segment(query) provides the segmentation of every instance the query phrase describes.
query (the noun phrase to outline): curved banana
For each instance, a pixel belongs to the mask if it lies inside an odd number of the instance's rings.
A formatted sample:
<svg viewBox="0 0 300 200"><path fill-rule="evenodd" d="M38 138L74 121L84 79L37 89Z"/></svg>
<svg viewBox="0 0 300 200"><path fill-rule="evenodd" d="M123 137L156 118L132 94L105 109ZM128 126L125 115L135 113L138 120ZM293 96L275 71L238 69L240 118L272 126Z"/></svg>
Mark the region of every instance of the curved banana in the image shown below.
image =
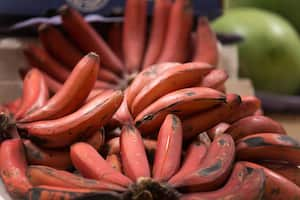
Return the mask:
<svg viewBox="0 0 300 200"><path fill-rule="evenodd" d="M177 90L173 92L167 94L161 97L146 108L135 118L136 127L144 134L154 133L161 125L164 119L169 113L173 113L181 117L189 116L194 113L204 111L217 105L226 102L226 95L218 91L210 88L200 87L194 87L192 88L188 88Z"/></svg>
<svg viewBox="0 0 300 200"><path fill-rule="evenodd" d="M180 119L176 115L170 114L166 116L166 117L159 131L157 141L157 145L154 159L153 170L152 169L153 178L158 181L166 181L173 176L175 172L179 169L180 165L183 135L182 130L182 125Z"/></svg>
<svg viewBox="0 0 300 200"><path fill-rule="evenodd" d="M257 133L269 133L267 132L273 133L286 134L286 132L282 126L282 125L268 117L264 116L248 116L237 121L230 126L226 131L226 133L231 135L235 141L246 136Z"/></svg>
<svg viewBox="0 0 300 200"><path fill-rule="evenodd" d="M227 178L231 171L234 160L235 154L235 145L233 140L231 136L226 134L224 134L215 138L212 143L208 151L207 155L196 170L192 173L188 174L180 179L174 180L171 178L168 183L177 188L179 187L185 190L192 191L209 191L217 189L225 182Z"/></svg>
<svg viewBox="0 0 300 200"><path fill-rule="evenodd" d="M0 152L0 172L1 178L4 183L6 188L10 195L14 198L24 198L24 197L28 190L32 187L29 181L26 176L26 172L27 164L25 156L24 148L21 139L17 138L15 139L9 139L2 142Z"/></svg>
<svg viewBox="0 0 300 200"><path fill-rule="evenodd" d="M108 182L119 185L125 187L126 187L132 183L132 181L127 177L122 174L111 167L109 163L105 161L99 153L90 145L85 143L80 142L75 144L71 145L71 149L70 153L72 162L76 169L80 171L80 172L84 177L98 180Z"/></svg>
<svg viewBox="0 0 300 200"><path fill-rule="evenodd" d="M122 101L123 95L121 91L116 91L108 96L99 95L86 104L81 107L80 109L73 113L64 117L58 119L52 120L39 121L37 122L17 124L18 127L24 135L33 141L42 146L47 147L65 147L79 140L79 139L87 134L94 132L107 123L111 118L120 105Z"/></svg>
<svg viewBox="0 0 300 200"><path fill-rule="evenodd" d="M211 66L205 63L199 63L193 62L195 63L188 63L173 67L166 71L161 74L157 77L140 91L135 98L132 104L131 109L133 116L137 116L139 113L156 100L161 97L167 94L176 90L194 86L198 82L202 79L202 77L212 70Z"/></svg>
<svg viewBox="0 0 300 200"><path fill-rule="evenodd" d="M142 138L138 130L132 125L128 124L123 126L120 138L120 145L121 157L124 174L132 180L135 181L140 177L150 177L150 169L145 149Z"/></svg>
<svg viewBox="0 0 300 200"><path fill-rule="evenodd" d="M79 61L66 81L62 87L47 103L47 104L31 113L21 120L21 122L30 122L34 121L43 120L57 119L71 113L80 107L92 89L95 82L98 71L99 65L99 57L94 53L89 53Z"/></svg>
<svg viewBox="0 0 300 200"><path fill-rule="evenodd" d="M49 97L49 94L47 86L43 76L40 72L40 71L34 68L33 68L25 75L23 83L23 91L22 100L17 112L16 112L14 116L17 120L21 119L29 113L33 112L41 107L45 105Z"/></svg>

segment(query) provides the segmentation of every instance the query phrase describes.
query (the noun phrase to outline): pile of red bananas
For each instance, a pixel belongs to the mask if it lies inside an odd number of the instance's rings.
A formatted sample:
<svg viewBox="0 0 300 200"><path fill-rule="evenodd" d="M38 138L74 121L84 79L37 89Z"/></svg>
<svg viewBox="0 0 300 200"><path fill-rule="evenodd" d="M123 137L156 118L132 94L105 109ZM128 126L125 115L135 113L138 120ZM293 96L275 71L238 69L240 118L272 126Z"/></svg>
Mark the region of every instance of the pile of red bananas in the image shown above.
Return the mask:
<svg viewBox="0 0 300 200"><path fill-rule="evenodd" d="M218 57L216 37L205 18L199 19L194 48L191 48L191 37L193 14L188 0L164 1L155 1L153 17L148 43L146 48L146 0L127 0L124 24L113 24L109 32L107 42L86 22L78 12L65 6L60 9L65 33L49 25L40 25L39 34L43 48L31 45L24 50L30 67L22 71L23 79L23 96L0 106L0 122L1 139L0 156L0 174L7 190L14 199L43 200L91 200L95 199L122 200L197 200L220 199L248 200L267 199L300 199L300 168L300 142L290 137L279 123L263 115L259 99L253 96L241 96L231 93L226 93L224 83L228 77L225 71L216 68Z"/></svg>

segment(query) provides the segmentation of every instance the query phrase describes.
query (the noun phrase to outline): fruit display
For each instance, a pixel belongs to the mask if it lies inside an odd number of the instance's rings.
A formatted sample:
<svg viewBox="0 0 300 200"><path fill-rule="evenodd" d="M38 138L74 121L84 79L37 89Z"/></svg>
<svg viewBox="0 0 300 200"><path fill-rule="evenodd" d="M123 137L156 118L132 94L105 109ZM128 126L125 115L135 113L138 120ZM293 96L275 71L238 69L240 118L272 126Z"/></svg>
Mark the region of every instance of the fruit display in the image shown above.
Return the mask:
<svg viewBox="0 0 300 200"><path fill-rule="evenodd" d="M225 33L234 33L243 37L244 41L239 44L239 74L243 77L247 77L251 79L256 90L279 94L294 95L300 92L300 60L298 55L300 54L300 38L296 31L288 21L279 15L261 9L244 7L245 8L236 8L226 10L225 14L212 23L215 31ZM279 79L285 83L283 84L278 83Z"/></svg>
<svg viewBox="0 0 300 200"><path fill-rule="evenodd" d="M297 178L300 152L300 143L288 135L281 124L263 114L260 100L254 96L242 96L232 93L227 93L224 84L228 77L225 71L215 67L218 62L217 39L206 18L200 17L196 33L191 36L192 26L192 10L187 0L165 1L155 1L153 25L148 40L146 36L146 1L127 0L124 24L115 24L110 31L110 39L106 41L87 23L77 11L65 6L60 9L63 21L63 29L71 37L71 41L57 28L44 24L39 27L39 37L43 47L28 45L23 52L29 64L28 68L20 70L20 74L23 78L23 93L21 97L0 106L0 129L1 133L0 160L0 175L6 189L13 199L44 200L88 200L97 199L120 200L155 200L254 199L300 199L299 182ZM192 38L197 43L192 47L191 42ZM164 17L158 21L157 16ZM147 40L152 43L146 46Z"/></svg>

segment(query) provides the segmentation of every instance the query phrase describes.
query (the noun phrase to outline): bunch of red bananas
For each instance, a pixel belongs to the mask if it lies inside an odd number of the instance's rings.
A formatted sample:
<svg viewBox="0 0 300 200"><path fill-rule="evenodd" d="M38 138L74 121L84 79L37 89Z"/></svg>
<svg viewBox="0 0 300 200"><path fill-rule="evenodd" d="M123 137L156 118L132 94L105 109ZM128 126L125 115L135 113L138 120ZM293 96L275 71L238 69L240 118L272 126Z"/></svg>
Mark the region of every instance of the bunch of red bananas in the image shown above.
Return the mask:
<svg viewBox="0 0 300 200"><path fill-rule="evenodd" d="M8 191L14 199L45 200L90 200L94 199L129 200L165 200L250 199L300 199L300 172L298 166L300 162L300 142L290 137L279 123L263 115L259 100L253 96L242 96L225 92L224 83L228 77L224 71L214 67L218 57L216 39L206 19L200 18L197 33L196 53L192 62L185 63L190 55L189 41L192 23L192 13L187 0L165 1L155 1L154 14L148 47L144 53L146 18L146 0L127 0L122 44L119 40L118 34L111 34L110 47L76 11L66 7L61 8L63 27L72 39L73 43L56 29L48 25L42 25L39 30L40 36L44 49L36 46L28 47L25 52L31 67L24 75L22 97L1 106L0 119L1 142L0 153L0 175ZM125 58L124 66L119 58ZM72 67L72 71L68 72L68 67ZM85 54L90 51L97 52Z"/></svg>

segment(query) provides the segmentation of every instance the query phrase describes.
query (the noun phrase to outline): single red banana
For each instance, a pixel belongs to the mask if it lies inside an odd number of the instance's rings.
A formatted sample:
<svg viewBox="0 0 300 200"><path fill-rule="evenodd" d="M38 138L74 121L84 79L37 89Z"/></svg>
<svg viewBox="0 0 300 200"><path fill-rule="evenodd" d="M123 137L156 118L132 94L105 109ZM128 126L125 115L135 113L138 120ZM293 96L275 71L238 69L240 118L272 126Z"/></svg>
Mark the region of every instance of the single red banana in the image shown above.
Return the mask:
<svg viewBox="0 0 300 200"><path fill-rule="evenodd" d="M261 165L288 179L297 185L300 186L300 169L297 167L284 164L280 164L265 162L261 162L263 163L258 163Z"/></svg>
<svg viewBox="0 0 300 200"><path fill-rule="evenodd" d="M63 35L59 30L52 26L48 24L41 24L38 29L39 35L39 39L41 42L44 48L55 58L61 62L66 66L71 69L72 69L83 56L83 55L78 48L74 46L74 44Z"/></svg>
<svg viewBox="0 0 300 200"><path fill-rule="evenodd" d="M225 82L229 77L226 71L222 69L214 69L203 78L199 84L200 87L208 87L210 88L217 89L225 83Z"/></svg>
<svg viewBox="0 0 300 200"><path fill-rule="evenodd" d="M251 135L241 139L237 141L237 147L236 145L237 153L237 159L242 160L257 160L261 161L266 160L277 163L287 163L296 166L300 165L300 160L298 156L297 156L300 152L300 143L292 138L286 135L275 134L269 133L263 134Z"/></svg>
<svg viewBox="0 0 300 200"><path fill-rule="evenodd" d="M124 92L124 97L121 105L114 115L113 118L113 120L115 120L120 124L129 124L134 122L133 118L129 110L127 100L128 93L128 89L127 88Z"/></svg>
<svg viewBox="0 0 300 200"><path fill-rule="evenodd" d="M131 107L132 104L134 99L142 89L158 76L160 74L167 70L176 66L180 65L180 63L163 63L159 64L151 65L149 68L145 69L137 75L131 84L128 89L127 96L127 102L129 107Z"/></svg>
<svg viewBox="0 0 300 200"><path fill-rule="evenodd" d="M97 151L99 151L101 147L105 144L105 133L104 128L101 128L101 130L97 130L94 134L93 132L89 137L83 139L82 141L87 143L94 147Z"/></svg>
<svg viewBox="0 0 300 200"><path fill-rule="evenodd" d="M73 164L77 170L81 171L80 172L84 177L112 183L126 187L132 183L132 181L128 178L122 174L111 167L109 163L105 161L97 151L91 146L85 143L80 142L80 143L73 144L71 147L71 151L70 153Z"/></svg>
<svg viewBox="0 0 300 200"><path fill-rule="evenodd" d="M111 167L117 171L122 173L122 164L121 164L119 156L116 154L110 154L112 155L107 155L106 159L106 163L107 161L111 166Z"/></svg>
<svg viewBox="0 0 300 200"><path fill-rule="evenodd" d="M207 154L208 148L206 145L199 140L194 140L189 146L185 155L185 159L181 167L175 175L171 177L172 181L176 182L176 181L181 179L185 176L197 170L201 163L204 159Z"/></svg>
<svg viewBox="0 0 300 200"><path fill-rule="evenodd" d="M230 116L235 107L239 106L241 102L240 96L239 96L235 94L227 94L226 97L226 103L220 105L216 107L203 112L198 113L186 118L183 121L184 139L190 139L200 133L209 129L213 127L219 123L222 122Z"/></svg>
<svg viewBox="0 0 300 200"><path fill-rule="evenodd" d="M48 120L28 123L16 124L22 132L33 141L42 146L47 147L55 148L56 147L65 147L77 141L86 134L93 133L108 122L111 118L120 105L122 101L123 95L121 91L116 91L110 95L104 97L104 96L99 95L83 106L75 112L64 117L54 120Z"/></svg>
<svg viewBox="0 0 300 200"><path fill-rule="evenodd" d="M241 96L242 102L239 107L236 108L236 109L229 118L226 119L226 122L229 123L234 123L234 122L243 118L246 117L253 115L257 115L255 113L259 110L261 109L261 102L257 97L253 96Z"/></svg>
<svg viewBox="0 0 300 200"><path fill-rule="evenodd" d="M34 68L33 67L26 75L23 82L23 90L22 101L18 110L14 115L17 120L19 120L26 116L29 113L33 112L41 107L45 105L49 97L49 94L47 86L43 76L40 72L40 71Z"/></svg>
<svg viewBox="0 0 300 200"><path fill-rule="evenodd" d="M225 182L227 178L231 171L232 166L234 161L235 153L235 145L233 140L231 136L226 134L224 134L215 138L210 147L208 151L207 155L201 163L197 170L185 176L178 180L169 179L168 183L177 188L179 187L189 191L209 191L217 189Z"/></svg>
<svg viewBox="0 0 300 200"><path fill-rule="evenodd" d="M191 2L190 0L176 0L173 4L170 13L168 22L168 26L165 38L166 38L163 45L163 48L157 61L157 63L164 62L184 62L187 60L190 35L192 29L193 21L193 12Z"/></svg>
<svg viewBox="0 0 300 200"><path fill-rule="evenodd" d="M99 57L93 53L89 53L79 61L66 81L60 90L42 107L29 114L20 121L23 122L30 122L34 121L43 120L57 119L61 117L65 116L73 112L79 108L82 104L92 89L95 83L98 71L99 65Z"/></svg>
<svg viewBox="0 0 300 200"><path fill-rule="evenodd" d="M224 122L220 122L220 123L216 125L208 130L207 129L207 133L212 140L215 136L225 133L226 131L230 126L230 124Z"/></svg>
<svg viewBox="0 0 300 200"><path fill-rule="evenodd" d="M232 173L226 184L221 188L217 190L209 192L195 193L187 194L182 196L179 200L209 200L222 199L243 200L255 200L262 199L264 193L265 183L265 176L263 170L259 169L254 169L250 167L246 166L239 162L236 163Z"/></svg>
<svg viewBox="0 0 300 200"><path fill-rule="evenodd" d="M26 195L26 200L73 200L78 199L76 200L83 199L102 199L117 200L121 200L120 194L113 192L104 191L100 191L89 189L77 189L60 187L48 186L37 186L39 187L34 187L30 189Z"/></svg>
<svg viewBox="0 0 300 200"><path fill-rule="evenodd" d="M300 197L300 189L297 185L280 175L260 165L248 162L240 162L242 163L248 167L256 169L261 169L263 170L266 177L265 185L265 189L263 197L263 199L281 200L288 199L299 199Z"/></svg>
<svg viewBox="0 0 300 200"><path fill-rule="evenodd" d="M63 27L80 48L86 53L93 51L97 53L101 58L102 63L107 66L112 70L118 73L122 72L122 67L123 65L121 61L114 53L99 34L93 29L91 25L88 24L80 14L79 12L72 8L65 5L59 9L62 19L62 23Z"/></svg>
<svg viewBox="0 0 300 200"><path fill-rule="evenodd" d="M161 52L163 48L164 42L166 38L166 35L168 27L168 21L172 5L172 1L170 0L159 0L154 2L154 8L151 27L151 31L150 36L143 63L143 69L144 69L155 63L159 57Z"/></svg>
<svg viewBox="0 0 300 200"><path fill-rule="evenodd" d="M123 168L124 174L132 180L135 181L139 178L142 177L150 177L150 169L145 149L142 138L138 130L132 125L128 124L123 126L120 138L120 145L121 157Z"/></svg>
<svg viewBox="0 0 300 200"><path fill-rule="evenodd" d="M194 86L198 82L213 68L209 65L204 63L187 63L171 68L164 72L146 86L138 93L133 102L131 108L132 116L136 116L148 106L156 100L161 97L167 94L176 90Z"/></svg>
<svg viewBox="0 0 300 200"><path fill-rule="evenodd" d="M226 131L226 133L231 135L235 141L246 136L257 133L262 133L266 132L275 133L286 134L286 132L282 126L282 125L268 117L264 116L248 116L237 121L230 126Z"/></svg>
<svg viewBox="0 0 300 200"><path fill-rule="evenodd" d="M200 17L198 21L197 36L197 40L196 51L194 56L193 61L198 62L204 62L209 64L213 66L217 66L218 62L219 55L218 52L217 39L215 34L209 24L207 17Z"/></svg>
<svg viewBox="0 0 300 200"><path fill-rule="evenodd" d="M21 139L16 138L14 139L9 139L2 142L0 152L0 172L1 178L4 183L6 188L10 195L14 198L24 198L24 197L28 190L32 187L29 181L26 176L26 172L27 164L25 156L24 148Z"/></svg>
<svg viewBox="0 0 300 200"><path fill-rule="evenodd" d="M26 174L30 182L33 186L45 185L52 186L77 189L91 189L107 191L111 190L116 191L123 191L126 189L118 185L103 181L99 181L91 179L87 179L63 170L58 170L50 167L38 165L32 165L28 167Z"/></svg>
<svg viewBox="0 0 300 200"><path fill-rule="evenodd" d="M225 103L226 99L226 95L218 91L210 88L200 87L192 87L178 90L169 93L161 97L151 104L141 112L137 116L135 119L136 127L144 134L154 133L161 125L166 116L170 113L174 113L180 117L190 116L195 113L207 110L218 105L218 104Z"/></svg>
<svg viewBox="0 0 300 200"><path fill-rule="evenodd" d="M123 28L123 23L117 22L110 24L108 32L108 36L107 41L108 44L112 50L118 57L121 61L123 58L123 44L122 40Z"/></svg>
<svg viewBox="0 0 300 200"><path fill-rule="evenodd" d="M45 72L49 75L53 77L57 80L63 83L68 77L70 73L68 69L53 58L42 48L32 44L28 44L25 48L24 50L24 54L26 58L30 65L35 67Z"/></svg>
<svg viewBox="0 0 300 200"><path fill-rule="evenodd" d="M26 156L28 163L32 165L43 165L51 167L58 169L69 169L72 167L72 163L70 157L68 149L58 150L44 149L38 146L29 140L25 139L27 140L23 140L24 148L25 148Z"/></svg>
<svg viewBox="0 0 300 200"><path fill-rule="evenodd" d="M126 2L124 15L123 34L122 43L123 41L123 51L125 63L128 72L133 72L138 71L141 66L143 57L146 39L147 17L147 0L127 0Z"/></svg>
<svg viewBox="0 0 300 200"><path fill-rule="evenodd" d="M154 162L153 167L152 173L155 180L160 181L166 181L176 173L180 166L181 155L182 143L182 127L180 119L176 115L170 114L166 116L166 117L160 129L158 136Z"/></svg>

